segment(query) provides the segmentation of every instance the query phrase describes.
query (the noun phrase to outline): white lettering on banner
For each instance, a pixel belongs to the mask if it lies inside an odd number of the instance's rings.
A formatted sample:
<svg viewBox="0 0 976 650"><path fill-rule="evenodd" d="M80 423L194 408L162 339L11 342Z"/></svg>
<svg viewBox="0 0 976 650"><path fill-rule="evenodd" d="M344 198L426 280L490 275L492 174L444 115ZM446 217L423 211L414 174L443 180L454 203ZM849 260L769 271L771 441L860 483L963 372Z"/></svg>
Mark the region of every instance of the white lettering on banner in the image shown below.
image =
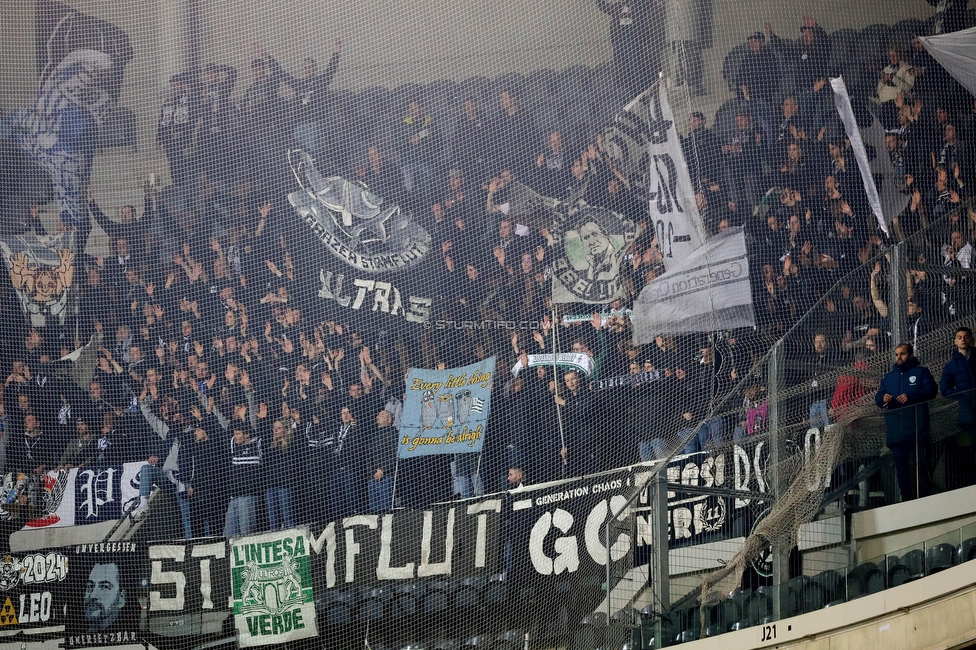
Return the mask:
<svg viewBox="0 0 976 650"><path fill-rule="evenodd" d="M378 526L378 515L358 515L349 517L343 520L343 525L345 529L346 562L345 567L345 583L351 583L355 581L355 559L361 549L360 544L355 541L355 535L354 526L364 526L375 530Z"/></svg>
<svg viewBox="0 0 976 650"><path fill-rule="evenodd" d="M163 570L163 561L183 564L186 558L186 546L174 544L160 544L149 547L148 553L151 563L150 585L173 585L176 595L165 598L159 590L150 590L149 611L183 611L186 606L186 590L187 580L184 570ZM212 559L220 560L226 557L226 546L222 541L208 544L196 544L191 547L190 557L199 559L199 588L202 598L201 608L212 610L216 607L212 599L213 587L211 568Z"/></svg>
<svg viewBox="0 0 976 650"><path fill-rule="evenodd" d="M393 532L393 526L394 514L387 514L383 516L381 532L381 545L378 564L376 572L377 579L382 580L387 580L408 579L413 577L414 563L408 563L402 567L391 567Z"/></svg>
<svg viewBox="0 0 976 650"><path fill-rule="evenodd" d="M17 621L21 624L32 623L47 622L50 618L52 603L52 597L49 591L40 593L21 594L19 598L20 607Z"/></svg>
<svg viewBox="0 0 976 650"><path fill-rule="evenodd" d="M572 514L562 509L557 509L551 513L547 511L537 520L530 533L530 558L535 569L541 575L559 574L563 572L574 572L578 569L580 564L577 538L573 536L566 536L574 521ZM542 545L553 526L565 535L554 540L553 549L556 555L553 559L546 555Z"/></svg>
<svg viewBox="0 0 976 650"><path fill-rule="evenodd" d="M587 551L594 561L605 566L607 562L605 539L603 533L608 514L608 505L607 500L602 500L592 509L586 519L584 531L584 540ZM610 548L610 561L617 561L626 556L631 547L631 538L629 534L620 533ZM624 521L629 513L625 509L627 498L622 495L611 496L609 510L615 514L618 521Z"/></svg>
<svg viewBox="0 0 976 650"><path fill-rule="evenodd" d="M200 590L203 597L202 609L214 609L214 604L211 596L212 592L211 563L210 557L218 560L224 558L226 554L226 545L222 542L217 543L194 545L191 551L191 556L197 558L201 558L199 566L200 574Z"/></svg>
<svg viewBox="0 0 976 650"><path fill-rule="evenodd" d="M80 490L86 495L80 506L87 510L86 518L97 517L100 507L115 502L114 487L116 468L107 468L102 470L87 469L78 473L76 480L84 476Z"/></svg>
<svg viewBox="0 0 976 650"><path fill-rule="evenodd" d="M336 302L339 306L355 310L361 310L365 304L368 310L401 317L408 322L423 323L429 321L433 302L432 298L409 296L407 306L404 307L400 290L387 282L356 278L352 278L352 284L356 289L355 296L348 294L343 295L343 286L345 282L345 274L320 269L321 287L318 292L318 297ZM373 295L371 300L366 300L371 291Z"/></svg>
<svg viewBox="0 0 976 650"><path fill-rule="evenodd" d="M812 428L806 431L803 453L804 453L804 466L809 468L819 451L821 444L821 432L819 428ZM824 468L820 465L815 465L815 472L808 472L806 480L808 491L815 492L830 486L830 477L831 473L829 468ZM837 425L831 424L825 428L825 432ZM823 473L821 469L827 469Z"/></svg>
<svg viewBox="0 0 976 650"><path fill-rule="evenodd" d="M492 499L467 506L467 515L477 514L477 527L475 561L475 568L484 568L487 563L487 513L489 510L500 514L502 503L500 499Z"/></svg>
<svg viewBox="0 0 976 650"><path fill-rule="evenodd" d="M321 553L323 542L326 547L326 582L327 588L331 588L335 586L336 582L336 572L335 572L337 544L335 528L335 523L333 522L328 524L321 534L318 538L311 537L310 546L311 550L317 554Z"/></svg>
<svg viewBox="0 0 976 650"><path fill-rule="evenodd" d="M170 559L176 562L183 562L185 555L185 548L181 545L159 545L150 547L149 554L151 561L151 568L150 583L154 585L171 584L175 586L175 597L163 597L159 591L150 591L150 611L181 611L184 607L184 595L186 583L186 576L180 571L163 571L160 558Z"/></svg>
<svg viewBox="0 0 976 650"><path fill-rule="evenodd" d="M455 508L451 507L448 512L444 538L445 550L444 561L437 563L430 562L433 533L433 511L424 511L421 545L421 561L417 571L418 577L427 577L435 575L450 575L451 573L454 538Z"/></svg>
<svg viewBox="0 0 976 650"><path fill-rule="evenodd" d="M697 207L692 183L680 144L665 86L662 82L651 90L649 100L645 102L647 129L652 135L649 139L646 177L648 182L647 191L651 218L656 227L666 269L671 270L704 244L704 228Z"/></svg>

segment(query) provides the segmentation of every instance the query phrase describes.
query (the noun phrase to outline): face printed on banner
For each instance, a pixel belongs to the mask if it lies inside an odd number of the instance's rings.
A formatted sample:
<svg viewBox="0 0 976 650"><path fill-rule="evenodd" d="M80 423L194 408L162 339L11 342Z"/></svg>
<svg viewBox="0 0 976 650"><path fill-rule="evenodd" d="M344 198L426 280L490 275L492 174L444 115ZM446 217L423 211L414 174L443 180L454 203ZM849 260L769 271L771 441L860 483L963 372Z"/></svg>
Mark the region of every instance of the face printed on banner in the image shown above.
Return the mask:
<svg viewBox="0 0 976 650"><path fill-rule="evenodd" d="M86 620L89 624L88 632L104 630L111 626L119 616L126 603L126 596L125 591L121 586L121 578L118 565L114 563L94 564L90 572L84 597L84 610Z"/></svg>

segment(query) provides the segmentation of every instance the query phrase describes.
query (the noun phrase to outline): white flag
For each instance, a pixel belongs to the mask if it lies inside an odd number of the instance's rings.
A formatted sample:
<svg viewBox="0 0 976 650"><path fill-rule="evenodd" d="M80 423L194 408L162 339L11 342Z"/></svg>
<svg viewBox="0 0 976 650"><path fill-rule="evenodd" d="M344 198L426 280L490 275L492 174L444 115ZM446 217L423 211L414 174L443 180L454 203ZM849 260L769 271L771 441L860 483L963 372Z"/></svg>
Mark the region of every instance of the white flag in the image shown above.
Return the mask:
<svg viewBox="0 0 976 650"><path fill-rule="evenodd" d="M703 332L754 326L755 322L744 233L741 229L730 229L710 239L705 245L688 255L676 266L644 287L633 308L634 342L639 345L651 343L657 335Z"/></svg>

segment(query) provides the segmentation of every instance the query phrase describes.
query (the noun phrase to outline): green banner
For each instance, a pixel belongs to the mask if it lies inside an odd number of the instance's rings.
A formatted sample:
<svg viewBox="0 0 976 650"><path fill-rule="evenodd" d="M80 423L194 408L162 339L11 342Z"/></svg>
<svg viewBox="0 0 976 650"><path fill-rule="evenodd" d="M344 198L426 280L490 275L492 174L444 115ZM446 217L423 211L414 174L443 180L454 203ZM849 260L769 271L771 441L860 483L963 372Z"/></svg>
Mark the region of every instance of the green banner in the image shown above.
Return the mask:
<svg viewBox="0 0 976 650"><path fill-rule="evenodd" d="M233 608L240 647L274 644L317 635L310 560L306 530L287 530L232 539L230 552Z"/></svg>

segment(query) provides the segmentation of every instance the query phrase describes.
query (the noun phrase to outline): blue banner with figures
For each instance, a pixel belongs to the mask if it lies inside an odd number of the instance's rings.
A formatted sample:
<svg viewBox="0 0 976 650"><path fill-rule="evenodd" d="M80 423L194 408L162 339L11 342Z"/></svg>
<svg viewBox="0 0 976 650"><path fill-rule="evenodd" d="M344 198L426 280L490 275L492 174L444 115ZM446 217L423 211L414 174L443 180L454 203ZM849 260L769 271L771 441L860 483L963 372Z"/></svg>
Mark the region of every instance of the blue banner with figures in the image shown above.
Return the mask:
<svg viewBox="0 0 976 650"><path fill-rule="evenodd" d="M425 455L481 452L489 416L491 391L495 368L495 357L465 367L443 370L410 369L407 380L407 389L404 401L398 458L408 458Z"/></svg>

